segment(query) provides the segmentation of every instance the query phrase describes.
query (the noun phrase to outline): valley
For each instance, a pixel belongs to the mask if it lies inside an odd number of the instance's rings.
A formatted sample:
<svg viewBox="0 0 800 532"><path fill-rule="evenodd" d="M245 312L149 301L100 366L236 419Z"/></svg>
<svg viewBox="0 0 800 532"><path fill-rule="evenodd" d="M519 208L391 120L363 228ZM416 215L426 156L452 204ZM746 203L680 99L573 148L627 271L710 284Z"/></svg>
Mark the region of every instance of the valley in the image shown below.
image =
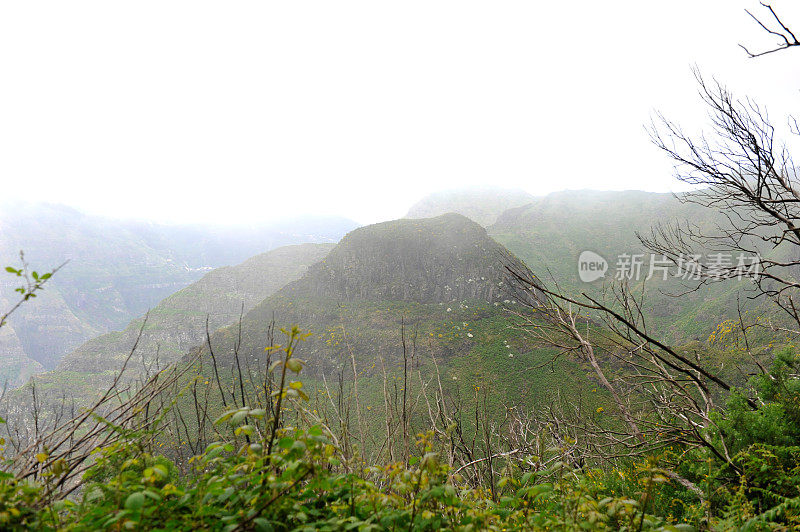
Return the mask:
<svg viewBox="0 0 800 532"><path fill-rule="evenodd" d="M291 423L316 423L338 439L340 459L348 463L413 462L415 435L427 434L442 444L441 458L471 485L494 484L491 448L505 468L517 463L504 457L520 452L545 453L542 438L570 447L581 441L581 459L595 467L605 462L594 446L627 447L613 435L624 432L626 419L648 417L653 399L629 374L639 363L624 354L633 338L594 312L575 314L577 329L560 320L581 307L563 307L546 291L550 285L573 297L606 299L614 291L613 269L601 280L585 284L578 277L578 255L588 249L610 260L623 253L644 255L648 250L638 235L651 231L652 221L713 227L718 218L671 195L639 192L568 191L543 197L513 199L511 192L456 194L442 193L422 202L428 210L445 212L434 217L411 217L355 228L335 243L306 243L278 247L232 266L183 270L202 277L169 295L120 330L95 335L62 356L51 370L29 362L13 328L4 326L6 371L28 381L5 394L2 410L8 440L15 448L63 433L65 413L87 411L114 424L145 411L141 424L157 423L162 427L148 439L186 475L191 459L221 436L218 421L256 412L283 412L275 403L276 393L292 401ZM675 346L671 356L703 357L704 369L740 387L776 351L791 345L790 336L779 340L754 331L758 359L748 359L729 334L738 314L764 313L761 300L740 301L748 280L698 286L679 297L687 281L668 274L665 279L631 280L630 290L641 295L632 323L646 324L651 335ZM45 325L65 320L38 310L54 308L49 284L25 311ZM302 373L304 379L283 383L292 356L291 373ZM248 441L255 433L246 425L234 430ZM87 432L100 434L104 422L94 421ZM80 444L69 452L77 456L92 451ZM624 314L626 299L609 302ZM725 395L715 390L710 401L725 401ZM154 277L155 285L167 288L166 278ZM285 334L293 350L280 341ZM162 416L150 420L150 409Z"/></svg>

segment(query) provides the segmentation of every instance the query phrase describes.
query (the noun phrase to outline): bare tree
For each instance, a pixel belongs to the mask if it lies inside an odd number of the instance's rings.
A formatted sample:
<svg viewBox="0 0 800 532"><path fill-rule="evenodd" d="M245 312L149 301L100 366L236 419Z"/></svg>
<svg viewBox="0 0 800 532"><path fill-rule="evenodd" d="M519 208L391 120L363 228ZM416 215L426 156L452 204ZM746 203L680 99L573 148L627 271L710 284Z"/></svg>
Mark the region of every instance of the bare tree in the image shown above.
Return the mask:
<svg viewBox="0 0 800 532"><path fill-rule="evenodd" d="M638 234L643 244L651 250L667 257L680 267L689 257L698 257L697 248L727 252L738 259L698 269L701 284L738 278L743 274L754 281L754 292L750 297L766 296L788 315L796 328L800 326L797 304L798 274L800 270L800 176L786 146L776 141L775 131L765 110L749 99L740 100L719 83L709 84L696 72L701 94L711 113L714 136L695 139L683 132L679 126L663 117L650 129L654 143L674 160L677 179L698 188L679 197L681 201L694 203L721 212L727 221L711 231L686 224L654 227L649 234ZM795 124L794 133L800 133Z"/></svg>
<svg viewBox="0 0 800 532"><path fill-rule="evenodd" d="M800 41L798 41L795 35L774 10L771 5L760 2L761 6L769 12L769 16L765 20L755 15L750 10L745 10L748 15L765 31L770 35L778 39L777 45L772 48L762 51L753 53L748 48L741 44L739 46L747 53L750 58L754 58L790 48L796 46L800 46Z"/></svg>

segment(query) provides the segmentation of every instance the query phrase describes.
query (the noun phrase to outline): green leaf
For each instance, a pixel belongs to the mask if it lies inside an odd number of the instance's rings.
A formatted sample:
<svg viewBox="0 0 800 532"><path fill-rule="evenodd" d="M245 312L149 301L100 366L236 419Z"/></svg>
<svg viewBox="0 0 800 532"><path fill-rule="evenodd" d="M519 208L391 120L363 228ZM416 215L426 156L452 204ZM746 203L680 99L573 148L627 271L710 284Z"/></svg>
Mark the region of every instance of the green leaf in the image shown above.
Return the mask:
<svg viewBox="0 0 800 532"><path fill-rule="evenodd" d="M248 436L253 436L254 434L254 429L252 425L243 425L239 427L233 432L237 435L244 434Z"/></svg>
<svg viewBox="0 0 800 532"><path fill-rule="evenodd" d="M150 490L145 490L143 493L142 491L143 495L144 495L156 501L158 501L162 500L162 496L154 491Z"/></svg>
<svg viewBox="0 0 800 532"><path fill-rule="evenodd" d="M241 410L232 416L230 423L233 425L238 425L245 420L245 419L249 413L249 410Z"/></svg>
<svg viewBox="0 0 800 532"><path fill-rule="evenodd" d="M126 500L124 504L125 509L134 511L138 511L143 507L145 499L145 495L141 492L137 492L129 495Z"/></svg>
<svg viewBox="0 0 800 532"><path fill-rule="evenodd" d="M286 363L286 367L290 370L296 373L300 372L302 368L302 362L298 359L289 359Z"/></svg>
<svg viewBox="0 0 800 532"><path fill-rule="evenodd" d="M266 518L261 517L253 519L253 522L256 528L260 532L270 532L274 529L270 523Z"/></svg>
<svg viewBox="0 0 800 532"><path fill-rule="evenodd" d="M236 410L231 410L224 413L214 421L214 424L219 424L226 421L232 417L236 412L239 412Z"/></svg>

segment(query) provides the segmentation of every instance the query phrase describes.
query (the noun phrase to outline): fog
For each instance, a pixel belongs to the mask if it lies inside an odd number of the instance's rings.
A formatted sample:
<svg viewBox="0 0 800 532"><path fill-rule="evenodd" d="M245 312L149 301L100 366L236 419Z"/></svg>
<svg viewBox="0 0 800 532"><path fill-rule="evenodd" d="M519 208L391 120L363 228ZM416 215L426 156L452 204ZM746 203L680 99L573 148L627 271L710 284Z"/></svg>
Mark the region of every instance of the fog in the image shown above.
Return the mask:
<svg viewBox="0 0 800 532"><path fill-rule="evenodd" d="M172 222L249 223L309 213L344 215L363 224L402 216L411 203L434 190L485 185L518 187L536 195L566 188L677 190L669 161L650 144L644 129L656 109L696 130L704 124L704 109L698 104L691 66L766 104L779 126L795 107L798 83L790 65L796 50L749 60L738 42L760 51L775 44L743 11L746 7L766 16L756 2L719 0L704 2L405 2L392 4L371 2L212 3L208 2L5 2L0 8L0 174L2 199L34 199L67 204L97 214ZM797 3L776 2L773 6L789 20L800 20Z"/></svg>

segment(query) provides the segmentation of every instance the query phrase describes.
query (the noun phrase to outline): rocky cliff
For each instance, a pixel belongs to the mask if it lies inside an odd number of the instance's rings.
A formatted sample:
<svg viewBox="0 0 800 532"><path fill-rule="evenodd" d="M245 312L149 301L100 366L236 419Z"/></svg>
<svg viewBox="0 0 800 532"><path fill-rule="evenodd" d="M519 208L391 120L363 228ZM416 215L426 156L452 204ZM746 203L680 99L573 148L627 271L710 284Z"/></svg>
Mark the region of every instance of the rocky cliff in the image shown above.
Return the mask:
<svg viewBox="0 0 800 532"><path fill-rule="evenodd" d="M307 297L348 300L399 301L411 301L421 303L453 302L467 299L476 299L491 302L499 300L504 276L504 259L514 260L504 248L489 237L484 228L464 216L450 213L434 218L414 220L406 219L387 222L360 228L349 233L323 261L311 268L307 275L292 286L298 295Z"/></svg>

